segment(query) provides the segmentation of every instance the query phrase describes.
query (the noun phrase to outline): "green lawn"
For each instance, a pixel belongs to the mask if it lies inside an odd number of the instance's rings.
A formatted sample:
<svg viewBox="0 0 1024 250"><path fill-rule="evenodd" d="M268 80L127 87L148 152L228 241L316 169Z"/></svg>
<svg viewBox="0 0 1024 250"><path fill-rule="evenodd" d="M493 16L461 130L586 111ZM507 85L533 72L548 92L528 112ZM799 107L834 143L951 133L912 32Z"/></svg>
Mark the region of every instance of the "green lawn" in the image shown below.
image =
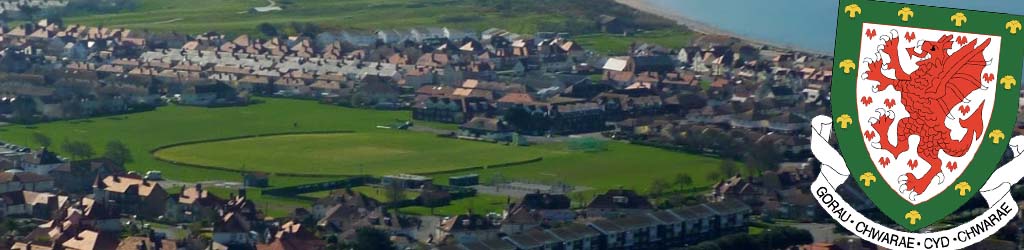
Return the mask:
<svg viewBox="0 0 1024 250"><path fill-rule="evenodd" d="M448 216L465 213L471 209L476 213L500 212L507 207L508 197L480 194L476 196L452 201L449 205L440 207L434 208L434 215L441 215ZM387 202L386 194L383 188L371 186L360 186L352 189L378 201ZM418 215L430 215L430 207L416 206L400 208L400 212L407 214ZM320 198L329 195L330 191L323 191L305 194L301 196L316 198ZM414 199L418 197L419 192L415 191L404 191L405 199ZM514 202L517 197L513 197Z"/></svg>
<svg viewBox="0 0 1024 250"><path fill-rule="evenodd" d="M471 198L455 200L451 202L448 206L434 208L434 215L448 215L464 214L471 211L475 214L484 214L492 212L499 213L507 207L508 197L480 194ZM399 209L400 213L416 215L432 215L429 207L417 206L412 206Z"/></svg>
<svg viewBox="0 0 1024 250"><path fill-rule="evenodd" d="M111 140L120 140L130 148L135 160L126 167L136 171L159 170L168 178L185 181L216 180L241 181L241 176L233 172L201 169L174 165L156 160L149 152L159 146L182 142L269 133L312 131L350 130L360 133L408 133L404 131L379 129L375 126L390 124L397 120L407 120L411 116L409 112L353 109L319 104L315 102L280 99L260 99L266 103L244 107L210 108L175 106L162 107L155 111L126 115L49 123L30 126L12 126L0 127L0 140L37 147L30 139L32 133L39 132L52 138L55 144L54 149L60 153L59 146L65 139L87 141L101 155L104 145ZM270 181L272 186L285 186L311 182L332 180L337 178L306 178L273 176ZM293 127L296 122L299 126Z"/></svg>
<svg viewBox="0 0 1024 250"><path fill-rule="evenodd" d="M557 15L519 13L506 17L491 9L482 8L468 0L450 0L444 1L422 0L415 1L397 0L318 0L276 1L293 3L282 6L285 10L252 14L246 12L249 8L265 6L269 3L265 0L139 0L139 7L134 10L117 13L68 17L64 19L67 23L98 25L155 31L173 31L191 33L218 31L231 34L258 33L257 25L263 22L285 26L292 22L312 22L330 29L352 29L372 31L377 29L419 27L439 27L443 26L480 31L492 27L500 27L514 32L531 33L536 32L537 24L546 21L559 21L565 18Z"/></svg>
<svg viewBox="0 0 1024 250"><path fill-rule="evenodd" d="M149 151L164 145L184 142L258 134L289 132L352 130L354 134L326 136L322 138L297 136L271 137L249 140L226 141L230 145L193 145L206 150L187 149L207 160L225 163L226 167L266 168L278 172L351 173L354 165L364 164L366 173L378 174L435 169L442 169L542 156L543 161L504 168L495 168L433 176L438 183L447 184L446 176L479 173L485 183L497 173L505 177L543 182L562 182L594 188L583 199L603 190L620 187L646 190L652 179L671 177L681 172L693 176L695 186L707 186L713 183L704 177L721 163L718 159L617 142L608 143L606 151L593 153L570 151L565 144L558 143L519 147L511 147L479 142L439 138L426 133L375 128L411 117L409 112L353 109L319 104L313 101L278 99L260 99L263 103L245 107L209 108L174 106L161 107L155 111L119 116L56 122L30 126L14 125L0 127L0 140L35 147L30 134L37 132L47 135L58 145L66 139L88 141L100 155L109 140L121 140L131 149L135 160L126 167L135 171L161 170L165 178L183 181L221 180L240 181L242 176L235 172L201 169L176 165L156 160ZM337 178L316 178L272 176L269 183L274 187L333 180ZM255 198L290 206L301 205L301 200L255 196L255 192L249 192ZM486 197L461 200L459 204L487 207L492 203ZM271 154L275 149L297 152L293 154ZM291 143L297 141L313 140L317 143ZM315 164L316 160L336 164ZM383 155L376 150L391 151Z"/></svg>
<svg viewBox="0 0 1024 250"><path fill-rule="evenodd" d="M412 132L389 132L283 135L241 139L187 145L168 148L155 152L158 157L178 162L268 172L339 174L357 175L362 174L381 175L405 173L421 173L528 160L546 154L541 150L530 148L514 148L498 144L482 142L470 142L451 139L439 139L432 134Z"/></svg>
<svg viewBox="0 0 1024 250"><path fill-rule="evenodd" d="M623 55L627 54L632 43L636 42L637 44L648 43L659 45L671 49L677 49L690 43L690 39L693 37L693 33L674 30L655 30L642 32L625 37L621 35L613 34L588 34L574 37L584 47L590 50L607 55Z"/></svg>
<svg viewBox="0 0 1024 250"><path fill-rule="evenodd" d="M712 186L713 182L705 178L710 171L715 171L720 164L720 160L707 157L618 142L609 142L607 151L590 153L566 151L564 144L550 144L531 146L545 149L551 152L563 152L559 154L545 156L544 161L513 167L460 172L435 177L435 182L446 183L447 177L473 173L480 173L482 183L487 183L490 178L500 174L503 178L524 179L549 183L563 182L593 188L598 191L621 187L645 191L653 179L662 178L671 178L680 173L689 174L694 180L694 187Z"/></svg>
<svg viewBox="0 0 1024 250"><path fill-rule="evenodd" d="M383 188L374 186L360 186L352 188L352 190L359 192L368 197L381 202L389 202L385 191ZM303 194L302 196L316 198L322 198L327 196L333 191L323 191L317 192ZM404 199L410 200L415 199L419 196L419 192L407 190L403 192Z"/></svg>

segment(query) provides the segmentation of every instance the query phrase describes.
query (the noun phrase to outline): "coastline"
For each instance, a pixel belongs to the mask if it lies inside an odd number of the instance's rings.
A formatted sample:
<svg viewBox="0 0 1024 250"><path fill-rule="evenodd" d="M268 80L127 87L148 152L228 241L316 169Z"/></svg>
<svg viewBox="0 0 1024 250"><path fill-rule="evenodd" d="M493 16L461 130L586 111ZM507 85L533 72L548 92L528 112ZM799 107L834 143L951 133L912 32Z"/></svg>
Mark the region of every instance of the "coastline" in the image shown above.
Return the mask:
<svg viewBox="0 0 1024 250"><path fill-rule="evenodd" d="M767 41L746 36L727 31L713 26L709 24L692 19L685 16L653 5L646 0L614 0L618 3L640 11L665 18L676 22L677 24L685 26L694 31L702 34L719 35L727 36L736 38L748 43L758 45L764 45L777 48L796 51L815 55L832 56L832 51L820 51L809 49Z"/></svg>

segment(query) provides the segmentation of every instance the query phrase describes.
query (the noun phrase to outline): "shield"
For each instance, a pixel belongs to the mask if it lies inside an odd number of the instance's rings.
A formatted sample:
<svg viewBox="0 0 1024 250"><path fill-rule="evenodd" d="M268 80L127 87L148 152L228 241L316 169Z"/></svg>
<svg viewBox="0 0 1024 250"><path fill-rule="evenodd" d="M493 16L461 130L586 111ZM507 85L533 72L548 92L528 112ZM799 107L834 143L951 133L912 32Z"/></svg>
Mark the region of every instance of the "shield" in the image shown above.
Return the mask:
<svg viewBox="0 0 1024 250"><path fill-rule="evenodd" d="M881 211L907 230L915 231L940 220L963 205L991 175L1007 147L1007 140L1012 134L1018 108L1020 75L1024 56L1024 34L1019 34L1021 17L1012 15L864 0L866 1L841 1L836 40L834 73L831 100L837 138L854 180Z"/></svg>

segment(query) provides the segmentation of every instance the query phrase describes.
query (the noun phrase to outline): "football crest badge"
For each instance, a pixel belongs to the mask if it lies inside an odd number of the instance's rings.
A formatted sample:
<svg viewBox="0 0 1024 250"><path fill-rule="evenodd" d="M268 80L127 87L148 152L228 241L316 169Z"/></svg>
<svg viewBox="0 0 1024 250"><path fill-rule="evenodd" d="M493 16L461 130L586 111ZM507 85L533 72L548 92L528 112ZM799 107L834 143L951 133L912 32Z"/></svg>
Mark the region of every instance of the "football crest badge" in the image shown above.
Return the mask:
<svg viewBox="0 0 1024 250"><path fill-rule="evenodd" d="M1022 16L864 0L840 1L836 41L834 74L831 92L832 117L819 117L812 120L811 150L822 164L821 174L811 187L820 204L843 227L864 239L884 247L895 249L939 249L962 248L981 241L1008 223L1017 213L1018 208L1008 189L1024 176L1024 160L1016 159L1024 149L1024 138L1011 138L1019 107L1021 74L1024 60L1024 34L1020 34ZM850 206L835 190L844 183L858 186L890 221L872 220ZM950 226L934 226L976 195L985 200L989 208L984 213L963 224ZM842 154L828 143L833 131ZM1004 156L1013 157L1005 164L997 167Z"/></svg>

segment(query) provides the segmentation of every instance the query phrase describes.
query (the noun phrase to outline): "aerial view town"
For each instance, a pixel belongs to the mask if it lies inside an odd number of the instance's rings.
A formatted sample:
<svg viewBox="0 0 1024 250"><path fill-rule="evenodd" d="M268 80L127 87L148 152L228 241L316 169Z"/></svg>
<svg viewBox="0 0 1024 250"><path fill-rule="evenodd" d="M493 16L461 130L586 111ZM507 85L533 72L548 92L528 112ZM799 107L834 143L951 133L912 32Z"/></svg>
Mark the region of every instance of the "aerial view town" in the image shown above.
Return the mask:
<svg viewBox="0 0 1024 250"><path fill-rule="evenodd" d="M812 186L824 166L812 150L812 118L832 116L832 79L869 66L833 60L834 20L869 12L870 3L842 12L845 1L798 1L738 6L746 1L531 0L0 0L0 249L35 250L320 249L569 250L612 249L887 249L841 226L842 218ZM890 218L860 186L885 185L884 177L856 173L835 190L849 206L880 225L900 226L903 218ZM967 223L993 204L976 195L947 216L907 214L906 219L931 220L921 232L936 232ZM973 249L1020 249L1024 232L1016 211L1008 224L969 248ZM703 13L738 7L736 14L777 11L763 5L804 5L822 16L809 18L792 11L769 14L765 23L749 17L721 19ZM956 187L962 197L973 191L965 183ZM1019 131L1004 131L1006 141ZM1015 185L1009 193L1024 195Z"/></svg>

